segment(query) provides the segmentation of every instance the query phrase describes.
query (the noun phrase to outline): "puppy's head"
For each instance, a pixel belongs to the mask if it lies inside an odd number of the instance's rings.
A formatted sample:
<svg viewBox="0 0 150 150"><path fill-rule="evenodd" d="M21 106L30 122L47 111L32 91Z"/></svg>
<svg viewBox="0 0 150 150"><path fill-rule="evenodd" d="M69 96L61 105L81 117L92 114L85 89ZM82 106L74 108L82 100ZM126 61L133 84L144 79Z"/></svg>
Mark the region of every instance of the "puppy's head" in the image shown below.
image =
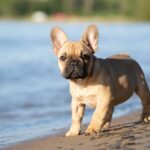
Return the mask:
<svg viewBox="0 0 150 150"><path fill-rule="evenodd" d="M60 70L61 74L67 79L82 79L88 76L92 68L93 60L93 54L96 51L98 43L98 30L96 26L95 25L91 25L89 26L88 26L82 37L80 41L74 42L72 42L68 41L68 39L66 35L60 28L56 27L53 28L51 32L51 37L53 45L54 51L58 58L58 63Z"/></svg>

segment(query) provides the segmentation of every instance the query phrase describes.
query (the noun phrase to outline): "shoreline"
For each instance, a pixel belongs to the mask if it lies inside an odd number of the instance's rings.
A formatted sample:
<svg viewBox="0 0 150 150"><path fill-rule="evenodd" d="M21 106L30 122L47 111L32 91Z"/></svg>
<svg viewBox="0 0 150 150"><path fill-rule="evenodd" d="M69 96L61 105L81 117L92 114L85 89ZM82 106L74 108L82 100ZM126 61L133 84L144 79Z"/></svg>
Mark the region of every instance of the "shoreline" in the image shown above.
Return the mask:
<svg viewBox="0 0 150 150"><path fill-rule="evenodd" d="M63 18L59 18L58 16L58 18L54 16L49 16L45 19L40 21L36 20L32 17L32 14L31 16L19 17L11 17L13 16L5 17L0 17L0 21L22 21L26 22L41 23L39 24L44 23L52 22L65 23L86 23L90 22L97 23L142 23L140 22L145 23L150 23L150 21L148 20L141 20L128 17L114 16L105 16L107 17L101 16L90 16L92 17L84 16L67 16Z"/></svg>
<svg viewBox="0 0 150 150"><path fill-rule="evenodd" d="M5 150L51 150L76 150L80 149L85 150L90 149L88 150L109 149L150 149L150 139L147 137L150 137L150 127L150 123L141 123L139 122L141 110L136 112L133 112L121 117L113 119L111 125L110 129L109 129L98 134L87 136L83 134L73 137L64 137L64 131L63 131L59 134L54 135L56 136L50 136L43 138L22 142L12 146L5 148L2 149ZM82 127L85 129L85 126Z"/></svg>

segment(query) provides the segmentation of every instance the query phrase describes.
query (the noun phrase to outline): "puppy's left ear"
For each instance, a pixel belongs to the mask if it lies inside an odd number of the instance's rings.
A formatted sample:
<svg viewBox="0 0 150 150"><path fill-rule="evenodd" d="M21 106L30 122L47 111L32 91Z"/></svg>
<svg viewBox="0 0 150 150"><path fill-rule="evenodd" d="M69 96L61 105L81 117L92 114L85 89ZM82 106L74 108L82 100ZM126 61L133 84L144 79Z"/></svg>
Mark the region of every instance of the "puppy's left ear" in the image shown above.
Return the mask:
<svg viewBox="0 0 150 150"><path fill-rule="evenodd" d="M87 27L86 30L83 35L81 39L82 43L83 42L91 49L92 53L95 53L97 49L98 45L98 30L96 26L97 25L91 25Z"/></svg>
<svg viewBox="0 0 150 150"><path fill-rule="evenodd" d="M67 37L64 31L62 30L58 27L54 27L51 31L50 35L51 37L52 42L55 54L58 55L58 53L61 47L62 47L64 43L68 41Z"/></svg>

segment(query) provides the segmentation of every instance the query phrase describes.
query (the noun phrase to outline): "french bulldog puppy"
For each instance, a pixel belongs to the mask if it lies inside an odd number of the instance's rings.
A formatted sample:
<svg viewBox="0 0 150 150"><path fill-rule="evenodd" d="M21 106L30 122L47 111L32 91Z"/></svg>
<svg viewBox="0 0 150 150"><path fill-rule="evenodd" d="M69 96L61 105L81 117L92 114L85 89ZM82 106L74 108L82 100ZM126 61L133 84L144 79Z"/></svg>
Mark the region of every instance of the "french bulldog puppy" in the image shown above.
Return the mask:
<svg viewBox="0 0 150 150"><path fill-rule="evenodd" d="M98 58L93 55L96 51L98 46L98 28L94 25L89 25L86 29L80 41L73 42L68 40L66 35L60 28L54 27L51 32L51 37L53 45L54 51L58 58L58 65L61 73L63 77L70 80L70 91L72 98L71 109L72 107L72 124L70 130L66 134L66 136L75 136L79 134L81 129L81 122L84 114L85 106L86 104L96 109L92 118L90 123L85 133L87 135L100 132L100 131L109 127L111 120L113 111L115 106L127 100L131 97L134 92L140 97L142 104L142 111L141 120L146 122L150 121L150 92L143 72L139 64L127 54L122 54L114 55L108 58L104 59Z"/></svg>

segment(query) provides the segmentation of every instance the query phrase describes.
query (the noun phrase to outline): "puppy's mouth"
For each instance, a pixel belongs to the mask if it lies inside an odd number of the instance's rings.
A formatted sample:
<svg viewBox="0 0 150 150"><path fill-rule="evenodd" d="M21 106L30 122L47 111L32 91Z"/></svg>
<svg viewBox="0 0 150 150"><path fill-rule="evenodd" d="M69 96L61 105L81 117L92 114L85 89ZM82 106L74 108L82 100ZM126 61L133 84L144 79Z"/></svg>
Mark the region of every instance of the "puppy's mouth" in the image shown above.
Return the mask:
<svg viewBox="0 0 150 150"><path fill-rule="evenodd" d="M76 79L80 77L80 76L77 71L74 70L70 73L69 78Z"/></svg>
<svg viewBox="0 0 150 150"><path fill-rule="evenodd" d="M87 75L88 74L84 71L81 75L78 71L74 70L72 70L68 76L65 78L70 79L82 79L86 77Z"/></svg>

